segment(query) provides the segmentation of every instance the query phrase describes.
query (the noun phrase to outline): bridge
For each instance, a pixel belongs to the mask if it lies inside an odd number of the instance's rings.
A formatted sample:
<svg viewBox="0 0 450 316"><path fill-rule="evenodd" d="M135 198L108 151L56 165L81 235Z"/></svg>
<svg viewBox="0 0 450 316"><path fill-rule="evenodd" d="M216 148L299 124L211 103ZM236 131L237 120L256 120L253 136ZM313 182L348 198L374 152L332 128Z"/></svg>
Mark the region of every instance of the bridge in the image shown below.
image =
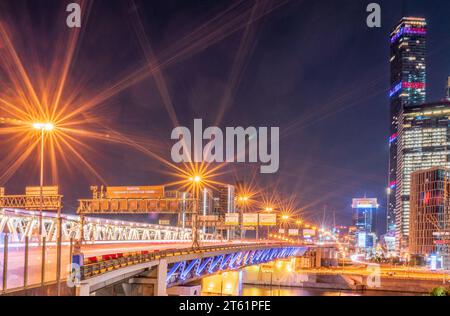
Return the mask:
<svg viewBox="0 0 450 316"><path fill-rule="evenodd" d="M0 210L0 273L2 281L0 285L0 293L6 294L32 288L48 286L58 281L72 283L78 295L89 295L118 282L123 283L125 289L132 289L141 283L154 285L154 295L165 295L168 288L175 287L209 275L224 271L237 270L250 265L296 256L301 256L308 248L271 242L263 243L252 241L224 241L211 234L200 233L201 248L192 249L192 229L78 216L62 215L60 219L61 223L61 248L58 253L58 215L50 212L43 212L43 238L39 239L36 235L39 223L39 212L28 210L6 208ZM75 240L82 240L81 255L74 255Z"/></svg>
<svg viewBox="0 0 450 316"><path fill-rule="evenodd" d="M58 215L50 212L43 212L43 239L37 236L40 212L17 209L6 208L0 210L0 293L37 286L43 286L58 279L58 266L60 270L59 274L64 280L67 276L66 267L70 266L76 240L82 240L82 251L88 256L104 255L113 252L155 250L163 250L171 247L176 248L190 247L192 240L192 230L188 228L183 228L105 219L65 215L61 215L61 236L60 251L58 251ZM215 242L215 235L199 233L201 242L209 244Z"/></svg>
<svg viewBox="0 0 450 316"><path fill-rule="evenodd" d="M172 249L150 252L146 251L130 254L116 254L83 260L82 265L74 268L72 278L81 280L77 286L77 295L87 296L117 284L121 284L126 295L135 295L137 291L143 294L162 296L167 295L167 289L186 284L210 275L223 272L239 270L248 266L304 255L308 247L289 244L271 243L244 243L238 244L234 243L220 244L202 247L198 249L187 248L183 249Z"/></svg>

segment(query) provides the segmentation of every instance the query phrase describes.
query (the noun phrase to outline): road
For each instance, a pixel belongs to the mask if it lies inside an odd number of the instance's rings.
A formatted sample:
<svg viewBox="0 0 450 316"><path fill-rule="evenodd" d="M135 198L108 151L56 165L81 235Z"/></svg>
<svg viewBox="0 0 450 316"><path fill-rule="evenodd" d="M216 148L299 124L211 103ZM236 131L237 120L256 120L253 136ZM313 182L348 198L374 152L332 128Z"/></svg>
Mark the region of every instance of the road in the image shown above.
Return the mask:
<svg viewBox="0 0 450 316"><path fill-rule="evenodd" d="M134 243L130 242L83 245L82 250L85 258L110 254L129 252L144 251L150 251L172 249L182 249L192 247L192 242L156 242ZM24 284L24 271L25 249L23 245L10 245L8 253L7 272L7 289L21 288ZM42 253L42 247L37 246L29 247L28 266L28 285L35 285L41 283ZM56 281L57 249L53 243L46 247L44 272L45 282ZM62 259L61 272L62 278L65 278L70 270L70 244L64 243L62 247ZM3 249L0 249L0 277L3 278L3 265L4 261L3 254ZM225 244L224 242L204 242L203 245L210 245ZM0 290L3 290L2 282L0 282Z"/></svg>
<svg viewBox="0 0 450 316"><path fill-rule="evenodd" d="M355 274L367 276L375 273L379 273L379 276L385 278L407 279L428 280L450 280L450 275L445 272L436 271L436 272L419 268L405 267L379 266L379 271L377 265L367 265L359 264L361 265L346 267L308 269L303 271L319 274L341 274L355 275Z"/></svg>

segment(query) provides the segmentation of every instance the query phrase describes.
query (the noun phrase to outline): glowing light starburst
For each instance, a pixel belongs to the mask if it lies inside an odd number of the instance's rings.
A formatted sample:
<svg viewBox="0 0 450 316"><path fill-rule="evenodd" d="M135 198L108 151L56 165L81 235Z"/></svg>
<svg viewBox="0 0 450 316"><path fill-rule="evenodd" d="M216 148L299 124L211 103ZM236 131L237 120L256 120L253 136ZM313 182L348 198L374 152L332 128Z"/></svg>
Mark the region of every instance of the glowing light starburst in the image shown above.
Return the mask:
<svg viewBox="0 0 450 316"><path fill-rule="evenodd" d="M44 56L40 50L42 46L42 41L35 43L33 34L28 34L27 45L35 46L31 49L23 44L19 35L27 27L13 22L8 23L7 17L2 17L0 24L0 69L2 90L0 92L0 135L2 143L2 151L8 153L2 158L0 183L6 183L28 159L36 160L35 150L39 143L39 136L42 132L45 145L45 156L50 165L50 171L53 183L58 183L59 162L69 167L74 167L90 176L94 175L97 179L104 180L87 158L95 151L88 143L87 139L105 138L102 133L94 131L92 127L101 120L91 112L84 111L78 111L78 104L85 102L82 91L84 86L74 84L75 80L70 80L70 74L75 58L80 31L78 28L70 32L63 32L55 36L55 49Z"/></svg>
<svg viewBox="0 0 450 316"><path fill-rule="evenodd" d="M53 183L58 183L61 164L79 176L80 172L89 178L93 175L103 183L107 183L98 170L102 165L91 162L101 154L97 147L99 141L129 146L154 159L170 169L170 173L182 180L176 182L183 187L212 187L220 183L215 180L224 164L212 167L206 164L190 164L183 166L176 165L156 154L154 150L162 145L159 141L145 140L121 133L106 120L107 115L99 112L99 108L126 89L151 77L155 80L172 123L177 124L176 112L162 71L164 67L170 66L208 48L238 31L243 31L242 40L230 76L218 118L219 122L231 102L247 57L255 40L253 24L288 1L281 0L266 3L238 1L181 38L173 40L171 45L156 55L138 16L133 15L133 25L146 61L144 65L139 65L120 78L110 78L106 85L94 81L91 73L102 73L101 69L91 70L77 64L81 39L86 28L61 29L52 25L64 25L66 17L65 10L61 10L62 14L49 24L55 31L47 35L47 28L42 35L26 18L18 20L6 10L0 12L0 112L0 138L3 154L0 164L0 184L4 184L28 161L38 162L34 154L40 142L40 132L44 131L45 154ZM93 1L79 0L82 11L82 19L86 25ZM188 181L192 177L199 176L202 181Z"/></svg>

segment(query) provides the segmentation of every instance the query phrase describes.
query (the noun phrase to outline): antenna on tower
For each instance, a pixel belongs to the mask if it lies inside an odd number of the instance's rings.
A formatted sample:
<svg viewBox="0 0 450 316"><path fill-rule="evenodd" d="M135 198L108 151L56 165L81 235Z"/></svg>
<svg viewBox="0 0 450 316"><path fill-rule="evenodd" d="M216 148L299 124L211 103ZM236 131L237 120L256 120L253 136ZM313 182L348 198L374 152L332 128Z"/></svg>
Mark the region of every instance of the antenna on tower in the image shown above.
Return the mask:
<svg viewBox="0 0 450 316"><path fill-rule="evenodd" d="M337 229L336 228L336 222L335 209L333 209L333 230Z"/></svg>

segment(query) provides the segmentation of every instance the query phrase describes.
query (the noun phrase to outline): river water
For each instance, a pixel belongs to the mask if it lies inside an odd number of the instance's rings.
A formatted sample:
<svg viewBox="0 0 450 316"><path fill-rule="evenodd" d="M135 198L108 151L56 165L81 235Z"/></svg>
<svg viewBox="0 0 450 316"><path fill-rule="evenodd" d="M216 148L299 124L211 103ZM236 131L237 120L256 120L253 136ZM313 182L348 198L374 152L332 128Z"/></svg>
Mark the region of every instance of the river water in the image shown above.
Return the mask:
<svg viewBox="0 0 450 316"><path fill-rule="evenodd" d="M319 289L295 288L287 287L283 287L273 286L272 288L269 286L249 285L247 284L242 286L242 296L422 296L421 294L392 292L382 291L366 291L362 292Z"/></svg>

